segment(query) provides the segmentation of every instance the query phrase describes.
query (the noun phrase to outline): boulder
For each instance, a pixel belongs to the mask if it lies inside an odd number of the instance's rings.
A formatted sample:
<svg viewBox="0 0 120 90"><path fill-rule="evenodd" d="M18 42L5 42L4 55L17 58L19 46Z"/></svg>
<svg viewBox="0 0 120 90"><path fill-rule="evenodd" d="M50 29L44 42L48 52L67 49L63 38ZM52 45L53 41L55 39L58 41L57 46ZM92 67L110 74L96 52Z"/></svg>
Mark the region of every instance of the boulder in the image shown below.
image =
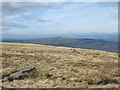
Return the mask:
<svg viewBox="0 0 120 90"><path fill-rule="evenodd" d="M27 77L29 77L33 75L35 75L33 74L37 72L35 67L31 67L29 68L23 68L14 73L13 73L8 76L4 77L5 78L1 81L3 82L10 81L23 79Z"/></svg>

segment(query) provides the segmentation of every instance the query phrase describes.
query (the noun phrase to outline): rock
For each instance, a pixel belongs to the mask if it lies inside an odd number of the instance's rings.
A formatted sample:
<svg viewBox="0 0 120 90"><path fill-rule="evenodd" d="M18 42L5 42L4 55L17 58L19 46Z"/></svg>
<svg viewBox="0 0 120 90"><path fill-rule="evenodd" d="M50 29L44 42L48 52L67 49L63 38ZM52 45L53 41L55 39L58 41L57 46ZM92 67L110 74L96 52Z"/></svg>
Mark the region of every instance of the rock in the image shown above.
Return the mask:
<svg viewBox="0 0 120 90"><path fill-rule="evenodd" d="M3 82L10 81L23 79L30 76L35 75L33 74L37 72L35 67L31 67L29 68L23 68L16 72L11 74L10 75L5 77L2 81Z"/></svg>
<svg viewBox="0 0 120 90"><path fill-rule="evenodd" d="M8 78L9 77L5 77L2 81L3 82L9 81Z"/></svg>
<svg viewBox="0 0 120 90"><path fill-rule="evenodd" d="M48 78L52 77L54 75L47 73L44 75Z"/></svg>
<svg viewBox="0 0 120 90"><path fill-rule="evenodd" d="M62 50L61 53L74 53L79 52L74 49L64 49L66 50Z"/></svg>
<svg viewBox="0 0 120 90"><path fill-rule="evenodd" d="M102 81L98 83L98 85L102 85L111 84L119 84L117 82L111 81Z"/></svg>

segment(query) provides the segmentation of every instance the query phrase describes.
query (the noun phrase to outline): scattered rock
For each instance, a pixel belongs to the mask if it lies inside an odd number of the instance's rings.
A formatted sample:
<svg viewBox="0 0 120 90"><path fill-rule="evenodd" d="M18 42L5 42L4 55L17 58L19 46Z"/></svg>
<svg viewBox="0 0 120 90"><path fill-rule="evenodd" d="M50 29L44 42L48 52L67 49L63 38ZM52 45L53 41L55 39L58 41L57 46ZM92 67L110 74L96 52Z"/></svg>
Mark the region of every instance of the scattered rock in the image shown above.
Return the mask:
<svg viewBox="0 0 120 90"><path fill-rule="evenodd" d="M8 76L4 77L5 78L1 81L4 82L9 81L8 78Z"/></svg>
<svg viewBox="0 0 120 90"><path fill-rule="evenodd" d="M98 83L98 85L102 85L111 84L119 84L117 82L111 81L102 81Z"/></svg>
<svg viewBox="0 0 120 90"><path fill-rule="evenodd" d="M62 50L61 53L74 53L79 52L74 49L64 49L66 50Z"/></svg>
<svg viewBox="0 0 120 90"><path fill-rule="evenodd" d="M97 83L98 84L88 82L88 85L101 85L114 84L119 84L117 82L113 81L106 81L104 80Z"/></svg>
<svg viewBox="0 0 120 90"><path fill-rule="evenodd" d="M16 72L9 75L10 76L3 77L5 78L1 81L4 82L9 81L10 83L10 81L23 79L27 77L29 77L33 75L35 75L33 74L37 72L35 66L33 67L27 68L23 68Z"/></svg>
<svg viewBox="0 0 120 90"><path fill-rule="evenodd" d="M54 75L52 75L48 73L47 73L44 75L48 78L52 77Z"/></svg>

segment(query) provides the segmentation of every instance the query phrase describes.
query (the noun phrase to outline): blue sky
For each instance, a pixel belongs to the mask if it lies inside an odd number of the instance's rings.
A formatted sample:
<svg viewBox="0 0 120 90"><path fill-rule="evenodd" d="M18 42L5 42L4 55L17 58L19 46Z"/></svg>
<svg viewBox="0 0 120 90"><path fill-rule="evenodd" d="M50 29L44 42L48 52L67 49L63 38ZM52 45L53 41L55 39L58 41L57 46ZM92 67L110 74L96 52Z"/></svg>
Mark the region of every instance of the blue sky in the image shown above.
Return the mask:
<svg viewBox="0 0 120 90"><path fill-rule="evenodd" d="M26 38L34 36L56 34L61 34L80 33L90 33L94 32L103 33L111 33L118 32L118 5L116 1L116 3L110 2L101 2L103 3L97 2L60 2L56 3L52 2L38 2L32 3L34 2L28 3L20 3L6 2L8 3L3 3L3 18L2 16L3 22L3 36L7 36L9 38L17 38L17 36L22 38Z"/></svg>

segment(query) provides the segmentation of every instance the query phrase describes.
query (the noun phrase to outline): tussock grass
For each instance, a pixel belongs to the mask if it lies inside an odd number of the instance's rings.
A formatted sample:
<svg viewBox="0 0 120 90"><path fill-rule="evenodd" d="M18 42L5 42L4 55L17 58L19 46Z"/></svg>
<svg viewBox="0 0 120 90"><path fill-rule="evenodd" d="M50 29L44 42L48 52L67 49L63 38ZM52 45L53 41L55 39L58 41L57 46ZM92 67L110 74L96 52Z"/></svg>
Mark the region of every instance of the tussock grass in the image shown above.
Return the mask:
<svg viewBox="0 0 120 90"><path fill-rule="evenodd" d="M118 70L118 58L117 53L107 52L96 50L90 50L86 49L74 48L75 50L79 52L80 53L61 53L61 51L67 49L72 49L68 47L59 47L49 46L34 44L30 44L12 43L0 43L1 44L2 44L2 64L3 68L2 73L2 77L4 77L9 74L18 70L24 67L25 68L35 66L37 70L37 74L32 78L27 78L23 80L15 80L12 82L6 82L2 83L3 87L18 88L59 88L108 88L116 88L119 86L117 85L108 84L106 85L97 85L97 83L103 80L109 80L114 81L118 83L120 83L119 79Z"/></svg>

